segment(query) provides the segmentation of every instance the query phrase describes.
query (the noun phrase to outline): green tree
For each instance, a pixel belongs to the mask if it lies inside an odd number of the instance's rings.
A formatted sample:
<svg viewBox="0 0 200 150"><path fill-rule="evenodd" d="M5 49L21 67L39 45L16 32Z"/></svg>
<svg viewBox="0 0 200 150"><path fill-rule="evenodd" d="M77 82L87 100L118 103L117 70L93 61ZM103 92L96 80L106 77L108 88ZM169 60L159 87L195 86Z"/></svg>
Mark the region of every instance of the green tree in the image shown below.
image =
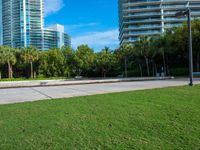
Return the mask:
<svg viewBox="0 0 200 150"><path fill-rule="evenodd" d="M102 78L103 77L105 78L106 77L108 72L113 68L111 67L114 67L116 63L116 58L113 52L107 47L105 47L101 52L97 53L96 62L98 68L100 68L102 74Z"/></svg>
<svg viewBox="0 0 200 150"><path fill-rule="evenodd" d="M6 63L5 54L3 47L4 46L0 46L0 68L2 64L3 65ZM2 77L2 71L0 69L0 80Z"/></svg>
<svg viewBox="0 0 200 150"><path fill-rule="evenodd" d="M57 77L62 76L62 77L66 75L68 72L68 68L69 67L65 66L65 59L63 53L60 49L54 48L52 49L51 49L47 51L45 51L41 53L40 64L40 71L41 71L43 75L50 77Z"/></svg>
<svg viewBox="0 0 200 150"><path fill-rule="evenodd" d="M21 57L24 62L30 64L30 73L32 79L34 76L34 65L33 67L34 62L38 61L39 59L39 52L36 48L32 47L25 47L27 48L23 48L21 53Z"/></svg>
<svg viewBox="0 0 200 150"><path fill-rule="evenodd" d="M124 67L125 77L128 77L128 63L129 59L131 56L132 52L134 48L135 47L131 44L123 44L117 51L118 58L123 60L124 62Z"/></svg>
<svg viewBox="0 0 200 150"><path fill-rule="evenodd" d="M139 51L140 55L144 57L146 65L147 71L147 75L150 76L149 60L151 50L150 43L150 38L146 36L141 36L137 42L136 41L136 45L135 45L137 50Z"/></svg>
<svg viewBox="0 0 200 150"><path fill-rule="evenodd" d="M199 72L200 70L200 20L198 19L196 19L192 21L192 25L193 41L193 46L194 56L196 56L196 71Z"/></svg>
<svg viewBox="0 0 200 150"><path fill-rule="evenodd" d="M154 61L155 56L159 55L160 56L161 54L163 62L163 63L162 67L163 66L165 76L167 74L166 67L165 55L167 51L168 47L167 46L168 41L166 41L166 37L165 34L163 34L157 37L154 37L152 40L152 45L151 43L152 47L151 52L155 68L156 68L154 71L153 69L153 73L156 69L156 73L157 71L157 66L155 60Z"/></svg>
<svg viewBox="0 0 200 150"><path fill-rule="evenodd" d="M94 64L94 61L95 57L93 49L92 49L87 45L82 45L78 46L78 47L76 51L74 61L75 61L76 71L78 75L81 75L81 73L85 72L87 75L89 70L90 71L92 68Z"/></svg>
<svg viewBox="0 0 200 150"><path fill-rule="evenodd" d="M176 64L176 59L178 55L182 55L182 57L184 57L185 49L187 46L187 40L185 32L181 31L182 30L182 26L181 28L180 26L178 30L176 27L170 30L166 30L166 31L163 36L164 49L166 65L166 71L167 75L170 75L169 61L169 57L173 57ZM173 68L174 65L174 64L175 63L171 62Z"/></svg>
<svg viewBox="0 0 200 150"><path fill-rule="evenodd" d="M62 50L62 52L64 56L65 66L69 68L68 77L70 77L73 72L74 74L75 66L74 68L75 64L75 51L70 47L63 47Z"/></svg>
<svg viewBox="0 0 200 150"><path fill-rule="evenodd" d="M16 52L15 49L12 48L8 46L1 46L0 51L1 51L0 62L3 64L7 63L8 67L8 78L13 78L13 66L16 62L16 54L15 56Z"/></svg>

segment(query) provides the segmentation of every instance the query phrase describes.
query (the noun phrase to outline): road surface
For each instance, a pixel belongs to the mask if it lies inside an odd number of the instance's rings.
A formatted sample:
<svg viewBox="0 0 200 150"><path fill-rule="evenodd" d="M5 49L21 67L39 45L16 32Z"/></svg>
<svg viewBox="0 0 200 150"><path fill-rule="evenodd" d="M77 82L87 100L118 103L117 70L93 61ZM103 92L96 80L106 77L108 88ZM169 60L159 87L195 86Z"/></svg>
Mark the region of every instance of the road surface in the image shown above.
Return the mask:
<svg viewBox="0 0 200 150"><path fill-rule="evenodd" d="M23 102L27 102L41 100L45 100L59 98L64 98L82 96L100 94L118 92L131 91L149 89L168 87L174 86L178 86L187 85L188 83L188 79L174 79L172 80L168 80L146 81L124 82L111 83L93 84L76 85L58 86L38 87L16 88L4 89L0 89L0 104L7 104ZM200 84L200 79L195 79L195 84Z"/></svg>

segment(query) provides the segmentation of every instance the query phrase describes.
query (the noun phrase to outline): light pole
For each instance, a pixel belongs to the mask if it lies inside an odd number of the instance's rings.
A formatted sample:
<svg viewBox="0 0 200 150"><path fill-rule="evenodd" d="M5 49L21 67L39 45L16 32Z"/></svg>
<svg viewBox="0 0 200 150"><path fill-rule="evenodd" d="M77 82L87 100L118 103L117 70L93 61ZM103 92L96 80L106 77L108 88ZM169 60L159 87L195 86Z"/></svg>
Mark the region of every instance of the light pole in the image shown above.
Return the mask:
<svg viewBox="0 0 200 150"><path fill-rule="evenodd" d="M193 55L192 40L192 36L191 21L191 12L190 8L188 8L184 11L181 11L175 14L176 17L179 18L186 16L187 16L188 32L188 41L189 45L188 43L189 55L189 69L190 81L189 85L192 86L193 86Z"/></svg>

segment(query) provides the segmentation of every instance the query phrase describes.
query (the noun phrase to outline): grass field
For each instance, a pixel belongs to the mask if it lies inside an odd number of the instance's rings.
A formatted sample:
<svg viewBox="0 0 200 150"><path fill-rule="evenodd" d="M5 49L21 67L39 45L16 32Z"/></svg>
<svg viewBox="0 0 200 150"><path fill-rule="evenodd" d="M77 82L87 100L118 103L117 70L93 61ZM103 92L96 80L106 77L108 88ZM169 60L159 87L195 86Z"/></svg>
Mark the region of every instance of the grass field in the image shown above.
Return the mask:
<svg viewBox="0 0 200 150"><path fill-rule="evenodd" d="M170 149L200 150L200 85L193 87L183 87L159 89L131 92L101 95L45 101L0 106L0 150L5 150L42 149L46 150L51 149L99 149L145 149L149 150L166 149Z"/></svg>

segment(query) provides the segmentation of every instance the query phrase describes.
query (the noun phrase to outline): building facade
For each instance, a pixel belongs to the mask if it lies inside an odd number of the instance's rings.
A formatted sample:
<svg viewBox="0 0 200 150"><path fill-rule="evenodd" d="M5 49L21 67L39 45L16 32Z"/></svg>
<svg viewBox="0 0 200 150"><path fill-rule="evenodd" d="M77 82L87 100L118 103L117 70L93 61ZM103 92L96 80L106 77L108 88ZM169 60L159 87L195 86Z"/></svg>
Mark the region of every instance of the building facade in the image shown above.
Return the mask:
<svg viewBox="0 0 200 150"><path fill-rule="evenodd" d="M67 46L71 45L71 40L68 34L64 33L64 26L60 25L57 24L57 25L52 26L44 30L44 50L46 50L52 48L62 48L63 46Z"/></svg>
<svg viewBox="0 0 200 150"><path fill-rule="evenodd" d="M3 37L2 32L2 13L0 13L0 45L2 45L3 41L2 35ZM2 5L0 5L0 12L2 12ZM2 0L0 0L0 4L2 4Z"/></svg>
<svg viewBox="0 0 200 150"><path fill-rule="evenodd" d="M149 36L158 35L164 32L165 32L165 30L173 27L182 25L183 22L186 21L186 17L182 18L176 18L175 15L177 12L185 10L186 8L190 8L192 13L191 12L192 18L200 18L200 0L118 0L119 6L119 29L120 33L119 36L120 44L133 42L137 41L140 36L145 35Z"/></svg>
<svg viewBox="0 0 200 150"><path fill-rule="evenodd" d="M1 45L5 45L10 46L14 48L21 48L31 46L33 46L44 51L47 47L51 49L51 45L47 45L45 46L46 43L53 43L51 42L53 41L44 43L46 37L45 33L46 29L44 29L44 1L42 0L0 0L0 15L1 13L0 20L0 35L1 33L0 39ZM64 40L61 44L61 45L65 46ZM64 34L64 31L61 33ZM71 44L69 43L68 47ZM57 41L56 37L55 40ZM68 38L70 38L69 35ZM60 31L55 31L58 32Z"/></svg>

